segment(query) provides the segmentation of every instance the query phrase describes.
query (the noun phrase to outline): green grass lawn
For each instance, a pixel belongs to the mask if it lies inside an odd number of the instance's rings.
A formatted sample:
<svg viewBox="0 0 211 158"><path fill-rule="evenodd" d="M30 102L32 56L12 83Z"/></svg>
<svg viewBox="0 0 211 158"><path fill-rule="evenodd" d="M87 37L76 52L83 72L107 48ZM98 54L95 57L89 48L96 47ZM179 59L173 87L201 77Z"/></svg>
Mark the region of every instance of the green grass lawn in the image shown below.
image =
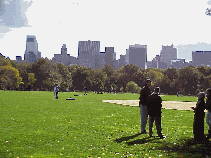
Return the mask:
<svg viewBox="0 0 211 158"><path fill-rule="evenodd" d="M139 94L132 94L128 93L124 94L97 94L89 93L85 96L81 93L59 92L59 100L54 100L54 96L53 92L25 91L0 91L0 157L58 157L85 157L139 157L203 157L207 148L211 148L211 143L203 144L194 144L193 139L192 128L194 115L193 111L172 110L162 109L162 125L163 133L167 139L150 138L147 134L140 134L140 111L138 107L133 107L101 102L102 100L117 99L138 100ZM73 96L77 100L67 100L65 99ZM154 124L153 135L157 135L155 126ZM205 122L205 134L207 133L208 127ZM168 96L164 96L163 99L168 99ZM74 94L78 94L83 96L74 96ZM148 123L146 129L148 130ZM189 100L195 100L193 98Z"/></svg>
<svg viewBox="0 0 211 158"><path fill-rule="evenodd" d="M161 96L163 101L175 101L190 102L197 102L198 98L197 97L185 96L181 96L177 97L177 95L168 95L164 96Z"/></svg>

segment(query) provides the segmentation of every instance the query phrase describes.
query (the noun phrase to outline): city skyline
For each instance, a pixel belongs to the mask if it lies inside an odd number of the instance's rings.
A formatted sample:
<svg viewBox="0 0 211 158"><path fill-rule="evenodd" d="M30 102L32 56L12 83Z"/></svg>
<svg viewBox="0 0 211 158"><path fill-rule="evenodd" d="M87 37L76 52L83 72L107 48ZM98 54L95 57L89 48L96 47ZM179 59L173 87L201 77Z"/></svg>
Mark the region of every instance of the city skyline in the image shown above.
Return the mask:
<svg viewBox="0 0 211 158"><path fill-rule="evenodd" d="M67 53L74 57L78 57L78 41L100 41L100 52L104 52L106 47L114 47L114 52L116 52L116 59L119 59L121 54L125 55L129 45L133 45L138 44L143 45L147 45L147 60L151 61L156 55L160 55L160 51L162 50L162 46L172 45L177 46L181 45L196 44L202 42L209 44L211 32L209 28L211 21L210 17L205 14L206 8L210 8L210 1L205 0L193 2L189 0L185 1L179 0L174 0L170 2L166 0L140 1L136 0L128 2L122 2L92 0L88 1L80 0L61 0L60 3L52 1L50 6L46 1L37 0L28 2L28 7L25 2L19 3L22 9L20 10L22 14L17 14L22 15L22 19L18 21L18 16L14 21L8 13L16 14L12 7L15 5L14 1L1 1L4 12L0 11L0 53L6 56L9 56L11 60L15 60L16 56L20 56L24 57L24 53L26 49L26 35L35 35L39 46L38 50L41 52L41 56L49 59L53 58L54 54L59 54L61 51L61 46L66 43ZM178 49L178 57L184 57L180 53ZM211 51L211 43L209 48Z"/></svg>

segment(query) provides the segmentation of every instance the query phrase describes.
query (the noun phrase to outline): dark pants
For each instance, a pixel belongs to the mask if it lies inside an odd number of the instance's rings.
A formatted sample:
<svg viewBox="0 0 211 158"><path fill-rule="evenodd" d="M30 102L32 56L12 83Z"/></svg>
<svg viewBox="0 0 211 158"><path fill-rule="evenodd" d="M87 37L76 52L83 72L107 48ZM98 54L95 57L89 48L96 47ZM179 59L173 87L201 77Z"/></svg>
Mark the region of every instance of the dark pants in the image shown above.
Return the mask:
<svg viewBox="0 0 211 158"><path fill-rule="evenodd" d="M154 116L149 116L149 133L150 135L153 134L152 129L154 121L155 121L155 123L157 131L158 136L161 136L162 135L161 130L162 130L161 127L161 115L156 115Z"/></svg>
<svg viewBox="0 0 211 158"><path fill-rule="evenodd" d="M197 141L202 141L204 138L204 116L205 116L204 112L199 112L201 113L195 113L194 117L193 128L194 139Z"/></svg>
<svg viewBox="0 0 211 158"><path fill-rule="evenodd" d="M58 99L58 92L54 92L55 99Z"/></svg>

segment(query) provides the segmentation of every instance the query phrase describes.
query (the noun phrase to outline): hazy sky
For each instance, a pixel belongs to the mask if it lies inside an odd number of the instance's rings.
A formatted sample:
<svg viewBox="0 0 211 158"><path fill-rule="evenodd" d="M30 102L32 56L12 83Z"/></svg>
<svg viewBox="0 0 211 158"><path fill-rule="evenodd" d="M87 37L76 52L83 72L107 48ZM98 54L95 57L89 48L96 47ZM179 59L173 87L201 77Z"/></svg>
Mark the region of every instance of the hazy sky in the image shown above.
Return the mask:
<svg viewBox="0 0 211 158"><path fill-rule="evenodd" d="M51 0L36 0L32 1L14 0L0 0L0 51L3 55L8 56L13 60L19 55L23 58L26 47L26 35L35 35L38 42L38 49L41 53L41 57L48 57L50 60L56 54L60 54L62 45L66 43L67 49L67 53L73 56L77 57L78 53L78 41L100 41L100 52L105 51L105 47L114 47L118 60L121 54L125 54L130 45L138 44L147 45L147 53L148 61L153 59L156 55L160 54L163 45L170 45L173 43L174 46L180 45L195 44L201 42L211 44L211 17L205 14L206 8L211 8L211 1L205 0L129 0Z"/></svg>

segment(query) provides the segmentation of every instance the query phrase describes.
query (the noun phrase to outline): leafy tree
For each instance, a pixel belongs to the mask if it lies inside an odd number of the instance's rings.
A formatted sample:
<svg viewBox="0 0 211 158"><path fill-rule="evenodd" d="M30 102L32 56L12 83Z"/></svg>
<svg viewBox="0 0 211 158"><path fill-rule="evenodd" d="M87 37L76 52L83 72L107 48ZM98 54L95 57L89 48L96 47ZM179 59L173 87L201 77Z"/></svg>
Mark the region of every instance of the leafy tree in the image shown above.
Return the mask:
<svg viewBox="0 0 211 158"><path fill-rule="evenodd" d="M177 79L178 77L178 73L176 69L176 68L169 67L163 71L164 76L167 76L170 80L172 83L173 79Z"/></svg>
<svg viewBox="0 0 211 158"><path fill-rule="evenodd" d="M178 88L182 94L186 95L187 94L195 95L197 90L199 87L199 80L201 76L201 74L197 69L192 66L189 66L181 68L178 70L178 78L175 80L174 81L175 86L178 87Z"/></svg>
<svg viewBox="0 0 211 158"><path fill-rule="evenodd" d="M6 66L1 66L0 69L0 82L2 86L0 87L10 89L16 89L19 85L21 83L22 79L19 75L19 73L18 69L15 68L10 65L4 65Z"/></svg>
<svg viewBox="0 0 211 158"><path fill-rule="evenodd" d="M132 93L138 93L136 92L140 90L139 88L138 90L138 85L132 81L131 81L127 83L126 86L126 90Z"/></svg>
<svg viewBox="0 0 211 158"><path fill-rule="evenodd" d="M105 73L107 78L106 77L105 90L106 88L108 92L110 92L112 88L112 78L114 74L114 70L115 71L113 67L110 65L105 65L101 70Z"/></svg>
<svg viewBox="0 0 211 158"><path fill-rule="evenodd" d="M28 86L32 87L34 84L36 80L35 78L35 74L33 73L28 73Z"/></svg>
<svg viewBox="0 0 211 158"><path fill-rule="evenodd" d="M71 90L78 90L83 91L84 85L86 80L88 76L88 68L84 66L77 66L79 65L75 66L76 65L69 67L68 66L68 70L71 72L72 76L72 84L73 86Z"/></svg>
<svg viewBox="0 0 211 158"><path fill-rule="evenodd" d="M156 69L150 68L152 69L149 69L146 75L148 77L145 77L151 79L151 83L152 81L151 86L151 90L153 90L156 86L160 86L160 84L162 80L162 79L164 76L160 69Z"/></svg>
<svg viewBox="0 0 211 158"><path fill-rule="evenodd" d="M106 80L107 77L106 76L105 72L104 72L101 70L95 70L95 77L94 75L92 86L93 84L93 89L96 91L102 91L100 92L104 91L104 87Z"/></svg>
<svg viewBox="0 0 211 158"><path fill-rule="evenodd" d="M31 64L28 62L24 63L18 63L17 65L20 76L22 78L22 82L24 82L20 85L22 85L22 88L26 89L28 85L28 81L29 83L28 78L28 73L30 73L31 69Z"/></svg>
<svg viewBox="0 0 211 158"><path fill-rule="evenodd" d="M141 71L140 69L135 73L134 73L132 81L133 80L138 86L139 87L144 87L145 83L147 79L145 76L146 76L144 73L144 71Z"/></svg>
<svg viewBox="0 0 211 158"><path fill-rule="evenodd" d="M35 86L36 90L37 88L43 90L52 88L52 79L56 74L55 70L53 70L53 66L51 65L53 65L52 61L50 61L46 58L40 58L42 59L38 59L33 63L32 64L31 69L31 73L34 73L35 75L36 80L35 82Z"/></svg>
<svg viewBox="0 0 211 158"><path fill-rule="evenodd" d="M171 85L171 81L166 74L161 80L160 83L159 88L160 86L160 93L169 94L173 93L173 91Z"/></svg>
<svg viewBox="0 0 211 158"><path fill-rule="evenodd" d="M119 69L116 71L119 73L118 82L119 85L117 86L123 87L123 91L125 91L126 87L126 85L128 82L133 80L133 76L138 72L139 68L137 65L129 64L131 65L127 65L123 66Z"/></svg>
<svg viewBox="0 0 211 158"><path fill-rule="evenodd" d="M59 80L59 83L61 91L65 91L67 87L69 90L72 86L72 78L71 74L68 69L69 68L65 67L65 65L59 62L59 64L58 62L55 66L56 70L55 73L56 71L57 76L56 80Z"/></svg>

